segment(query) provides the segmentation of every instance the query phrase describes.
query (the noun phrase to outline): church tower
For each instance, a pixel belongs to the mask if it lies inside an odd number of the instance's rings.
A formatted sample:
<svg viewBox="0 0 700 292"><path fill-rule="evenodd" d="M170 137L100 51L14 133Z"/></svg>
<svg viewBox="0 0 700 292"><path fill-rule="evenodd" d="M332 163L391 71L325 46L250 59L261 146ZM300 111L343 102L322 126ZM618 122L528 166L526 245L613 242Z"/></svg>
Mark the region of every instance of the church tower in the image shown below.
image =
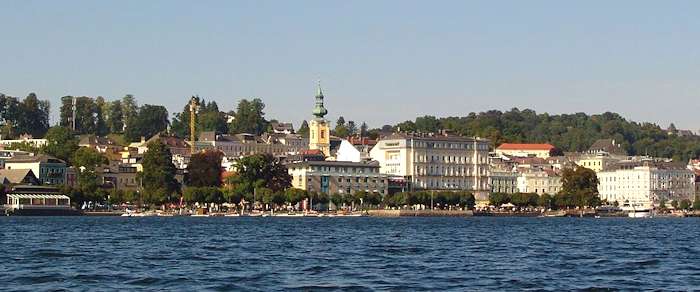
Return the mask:
<svg viewBox="0 0 700 292"><path fill-rule="evenodd" d="M309 122L309 149L316 149L321 150L326 157L330 156L330 130L328 121L323 118L328 112L324 107L324 98L321 87L319 82L317 93L315 97L315 106L313 110L313 114L315 117Z"/></svg>

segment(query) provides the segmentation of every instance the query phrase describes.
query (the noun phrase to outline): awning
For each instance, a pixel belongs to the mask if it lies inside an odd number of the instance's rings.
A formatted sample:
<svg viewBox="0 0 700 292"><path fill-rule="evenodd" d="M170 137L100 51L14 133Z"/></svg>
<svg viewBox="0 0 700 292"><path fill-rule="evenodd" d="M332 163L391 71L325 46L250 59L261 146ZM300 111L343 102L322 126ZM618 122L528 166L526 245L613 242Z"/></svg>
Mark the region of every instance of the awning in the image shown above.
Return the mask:
<svg viewBox="0 0 700 292"><path fill-rule="evenodd" d="M60 195L40 194L7 194L8 199L9 198L16 199L70 199L68 196L64 195Z"/></svg>

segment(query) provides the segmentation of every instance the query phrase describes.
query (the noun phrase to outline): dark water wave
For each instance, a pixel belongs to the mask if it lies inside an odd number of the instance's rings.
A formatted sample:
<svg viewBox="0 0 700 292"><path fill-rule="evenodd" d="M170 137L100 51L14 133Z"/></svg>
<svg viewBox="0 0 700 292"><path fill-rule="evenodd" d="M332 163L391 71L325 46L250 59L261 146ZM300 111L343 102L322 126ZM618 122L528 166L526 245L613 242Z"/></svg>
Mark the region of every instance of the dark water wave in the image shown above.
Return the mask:
<svg viewBox="0 0 700 292"><path fill-rule="evenodd" d="M0 241L3 251L0 267L0 291L164 290L169 291L335 291L339 290L360 291L389 290L393 291L538 290L700 290L700 219L583 219L559 218L173 218L2 217L0 221Z"/></svg>

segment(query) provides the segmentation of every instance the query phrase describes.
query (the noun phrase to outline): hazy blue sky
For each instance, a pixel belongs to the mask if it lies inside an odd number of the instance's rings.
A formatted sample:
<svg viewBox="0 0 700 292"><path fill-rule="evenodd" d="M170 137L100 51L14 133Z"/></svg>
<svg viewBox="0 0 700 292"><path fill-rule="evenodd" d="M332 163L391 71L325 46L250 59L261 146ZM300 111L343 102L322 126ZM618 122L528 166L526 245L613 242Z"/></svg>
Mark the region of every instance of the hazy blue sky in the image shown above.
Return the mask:
<svg viewBox="0 0 700 292"><path fill-rule="evenodd" d="M53 102L52 121L56 121L60 95L106 96L110 100L131 92L142 103L165 104L171 112L182 109L189 96L195 94L218 101L220 108L228 110L242 97L261 97L267 105L267 117L298 123L310 116L317 78L322 79L330 120L342 114L347 120L366 121L373 127L430 114L439 116L458 115L491 109L531 108L539 112L562 113L615 111L632 120L657 122L664 126L674 120L679 128L699 129L700 63L700 1L310 1L0 1L0 93L24 97L30 90Z"/></svg>

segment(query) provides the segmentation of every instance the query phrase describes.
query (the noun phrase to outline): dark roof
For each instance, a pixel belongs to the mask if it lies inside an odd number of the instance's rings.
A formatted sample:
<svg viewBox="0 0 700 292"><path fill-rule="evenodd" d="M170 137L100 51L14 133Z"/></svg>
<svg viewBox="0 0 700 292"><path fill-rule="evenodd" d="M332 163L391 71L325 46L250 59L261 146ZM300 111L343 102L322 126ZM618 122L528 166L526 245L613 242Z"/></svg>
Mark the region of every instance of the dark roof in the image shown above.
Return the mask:
<svg viewBox="0 0 700 292"><path fill-rule="evenodd" d="M480 138L470 137L450 135L430 134L421 134L399 133L394 133L384 137L380 140L408 139L420 140L427 141L435 141L458 142L472 142L478 139L486 141L488 139Z"/></svg>
<svg viewBox="0 0 700 292"><path fill-rule="evenodd" d="M217 137L216 133L213 131L206 131L208 132L204 132L200 133L199 137L199 141L216 141Z"/></svg>
<svg viewBox="0 0 700 292"><path fill-rule="evenodd" d="M184 139L178 138L179 137L160 135L162 134L157 134L153 136L147 141L147 144L156 140L160 140L161 142L162 143L171 148L188 148L189 146Z"/></svg>
<svg viewBox="0 0 700 292"><path fill-rule="evenodd" d="M79 145L118 145L115 141L108 137L101 137L94 135L87 135L82 137L79 143Z"/></svg>
<svg viewBox="0 0 700 292"><path fill-rule="evenodd" d="M376 168L380 167L379 163L375 162L359 162L337 161L305 161L301 162L290 163L289 166L303 165L314 166L332 166L339 167L337 166L344 167L376 167Z"/></svg>
<svg viewBox="0 0 700 292"><path fill-rule="evenodd" d="M6 163L29 163L36 162L57 163L64 163L65 165L65 161L59 159L49 155L43 154L39 154L35 155L30 155L16 156L6 160Z"/></svg>
<svg viewBox="0 0 700 292"><path fill-rule="evenodd" d="M593 143L587 152L592 153L605 152L610 154L621 155L628 155L625 149L622 148L620 144L616 144L614 139L599 139Z"/></svg>
<svg viewBox="0 0 700 292"><path fill-rule="evenodd" d="M271 124L271 128L272 127L274 131L288 131L293 133L294 131L293 124L291 123L284 123L274 122L272 123Z"/></svg>

